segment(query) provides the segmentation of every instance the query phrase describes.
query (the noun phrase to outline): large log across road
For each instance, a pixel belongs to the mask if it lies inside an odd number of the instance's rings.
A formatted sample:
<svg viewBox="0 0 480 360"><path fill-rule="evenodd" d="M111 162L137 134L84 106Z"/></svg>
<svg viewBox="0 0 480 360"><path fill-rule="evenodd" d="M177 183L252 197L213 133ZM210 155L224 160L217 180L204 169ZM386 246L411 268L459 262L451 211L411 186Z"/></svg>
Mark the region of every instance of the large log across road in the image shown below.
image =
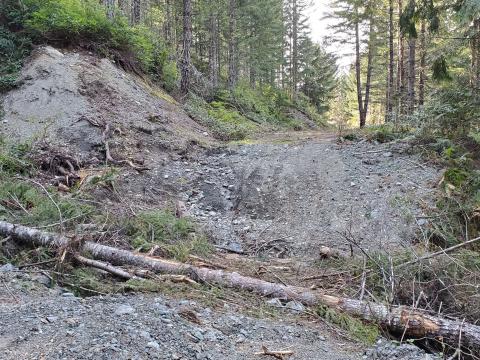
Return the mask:
<svg viewBox="0 0 480 360"><path fill-rule="evenodd" d="M196 280L228 287L247 290L262 295L297 301L309 306L325 305L336 310L367 321L376 323L383 328L393 333L402 334L404 339L411 338L426 338L435 339L449 345L453 348L458 348L459 342L464 351L473 355L480 355L480 326L432 315L424 311L404 306L388 307L382 304L334 296L314 291L301 287L279 284L241 275L235 272L208 269L136 253L103 245L88 240L79 245L77 252L87 254L96 259L109 262L114 265L126 265L138 267L160 273L186 275L190 276ZM0 220L0 236L10 236L14 239L39 246L62 247L70 247L72 242L69 238L6 222Z"/></svg>

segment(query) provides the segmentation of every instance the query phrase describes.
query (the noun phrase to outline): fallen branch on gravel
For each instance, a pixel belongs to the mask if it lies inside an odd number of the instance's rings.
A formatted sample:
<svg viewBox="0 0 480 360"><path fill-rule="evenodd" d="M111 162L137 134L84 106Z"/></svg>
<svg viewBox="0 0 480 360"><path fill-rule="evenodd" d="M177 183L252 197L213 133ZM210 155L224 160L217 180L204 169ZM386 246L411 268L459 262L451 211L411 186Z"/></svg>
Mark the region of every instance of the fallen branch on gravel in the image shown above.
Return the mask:
<svg viewBox="0 0 480 360"><path fill-rule="evenodd" d="M367 321L374 322L383 328L395 334L404 334L404 338L421 338L436 339L457 348L459 340L462 344L462 348L474 354L480 353L480 326L432 315L424 311L404 306L387 307L383 304L333 296L296 286L283 285L241 275L237 273L198 267L158 258L151 257L87 241L78 246L78 252L90 254L93 258L109 262L114 265L130 265L156 272L169 274L184 275L201 282L214 283L228 287L251 291L261 295L275 297L287 300L294 300L309 306L323 305ZM14 239L39 246L46 246L67 248L71 242L68 238L44 232L30 228L0 221L0 236L10 236Z"/></svg>
<svg viewBox="0 0 480 360"><path fill-rule="evenodd" d="M480 237L478 237L455 245L445 249L440 250L436 252L428 254L418 258L401 264L396 267L397 269L400 268L410 265L441 255L450 253L458 249L472 244L480 241Z"/></svg>
<svg viewBox="0 0 480 360"><path fill-rule="evenodd" d="M74 255L75 260L84 265L96 268L107 272L115 276L125 279L130 280L128 279L139 278L135 276L124 270L113 266L112 265L84 257L80 255Z"/></svg>
<svg viewBox="0 0 480 360"><path fill-rule="evenodd" d="M256 352L255 355L263 355L272 356L276 358L281 360L285 359L286 356L289 356L294 354L294 352L290 350L278 351L270 351L266 346L262 346L262 351L260 352Z"/></svg>

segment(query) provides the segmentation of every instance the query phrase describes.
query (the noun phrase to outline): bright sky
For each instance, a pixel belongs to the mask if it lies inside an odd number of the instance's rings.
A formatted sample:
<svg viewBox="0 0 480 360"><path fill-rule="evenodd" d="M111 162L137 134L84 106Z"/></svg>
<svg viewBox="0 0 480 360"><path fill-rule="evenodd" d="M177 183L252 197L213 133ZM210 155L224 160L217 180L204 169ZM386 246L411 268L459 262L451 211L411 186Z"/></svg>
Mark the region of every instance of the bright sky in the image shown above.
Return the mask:
<svg viewBox="0 0 480 360"><path fill-rule="evenodd" d="M331 10L330 4L331 0L313 0L313 5L309 12L309 21L311 29L311 34L314 41L321 43L325 40L328 40L333 33L334 30L327 28L331 25L335 23L335 19L323 19ZM338 64L343 70L350 65L353 59L353 49L345 44L337 44L330 44L327 49L335 54L339 57Z"/></svg>

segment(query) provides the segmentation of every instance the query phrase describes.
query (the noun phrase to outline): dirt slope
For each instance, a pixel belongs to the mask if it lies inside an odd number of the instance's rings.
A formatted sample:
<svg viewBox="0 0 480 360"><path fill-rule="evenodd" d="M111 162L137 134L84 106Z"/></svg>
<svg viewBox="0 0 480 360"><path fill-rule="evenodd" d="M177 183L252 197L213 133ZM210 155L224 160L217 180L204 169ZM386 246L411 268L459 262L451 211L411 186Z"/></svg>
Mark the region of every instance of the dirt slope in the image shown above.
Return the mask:
<svg viewBox="0 0 480 360"><path fill-rule="evenodd" d="M193 216L204 223L218 243L224 246L256 255L268 253L273 256L286 257L290 255L318 259L319 248L323 245L346 251L350 250L349 242L343 237L346 232L366 250L392 250L410 246L416 232L428 226L424 213L431 203L440 174L439 170L421 164L421 159L408 154L408 144L377 145L364 142L338 146L333 139L323 137L283 143L262 143L229 147L211 152L194 162L175 161L165 168L159 177L173 188L181 189L180 196Z"/></svg>
<svg viewBox="0 0 480 360"><path fill-rule="evenodd" d="M126 158L130 157L147 162L160 152L168 150L184 151L193 143L206 143L210 140L204 129L186 115L171 97L158 88L149 85L142 79L134 75L124 72L107 59L102 59L84 52L61 51L50 47L40 47L33 54L22 71L20 80L21 86L7 94L3 101L4 115L0 130L3 135L23 142L33 138L44 138L50 142L66 146L75 152L80 157L101 156L96 152L101 146L103 128L108 124L114 133L111 145L112 154L119 158Z"/></svg>

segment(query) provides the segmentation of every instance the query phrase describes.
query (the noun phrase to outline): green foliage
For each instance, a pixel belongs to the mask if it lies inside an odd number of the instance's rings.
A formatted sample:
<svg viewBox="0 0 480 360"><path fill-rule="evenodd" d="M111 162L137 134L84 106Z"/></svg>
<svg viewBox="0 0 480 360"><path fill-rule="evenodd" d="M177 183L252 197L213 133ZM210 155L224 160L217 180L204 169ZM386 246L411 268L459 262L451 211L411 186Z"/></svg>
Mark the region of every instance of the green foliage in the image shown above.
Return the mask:
<svg viewBox="0 0 480 360"><path fill-rule="evenodd" d="M308 57L307 65L302 72L302 74L305 79L301 89L303 93L307 96L309 100L316 108L316 112L322 114L329 110L330 101L334 95L334 91L337 84L336 74L338 69L336 63L336 57L326 52L323 48L316 44L309 45L307 59Z"/></svg>
<svg viewBox="0 0 480 360"><path fill-rule="evenodd" d="M448 67L445 56L441 55L441 56L434 60L432 66L432 78L438 81L445 80L451 80L451 75L449 74Z"/></svg>
<svg viewBox="0 0 480 360"><path fill-rule="evenodd" d="M14 87L24 59L30 52L31 48L31 42L29 38L25 36L11 32L4 26L0 25L0 93L8 90Z"/></svg>
<svg viewBox="0 0 480 360"><path fill-rule="evenodd" d="M68 227L68 219L75 219L76 223L86 220L93 211L91 207L87 205L81 204L72 199L65 198L52 191L47 195L43 190L38 188L26 181L13 178L6 178L0 177L0 217L4 220L11 221L25 225L38 226L50 225L56 223L60 223L60 214Z"/></svg>
<svg viewBox="0 0 480 360"><path fill-rule="evenodd" d="M196 233L196 229L194 225L189 219L185 218L180 219L170 212L163 210L141 213L131 221L127 227L127 235L132 239L131 243L134 248L144 251L147 251L157 246L168 256L175 258L182 261L186 259L189 254L193 253L201 255L206 255L211 251L209 243L203 235Z"/></svg>
<svg viewBox="0 0 480 360"><path fill-rule="evenodd" d="M318 306L316 309L316 313L325 320L338 326L342 329L345 330L354 337L362 342L367 345L373 345L380 334L377 325L369 324L365 323L346 314L338 312L326 306Z"/></svg>
<svg viewBox="0 0 480 360"><path fill-rule="evenodd" d="M234 110L227 110L222 103L217 103L218 107L217 110L200 97L191 93L185 105L185 109L191 117L201 124L209 128L210 131L215 138L222 140L244 140L255 126L252 122L247 119Z"/></svg>
<svg viewBox="0 0 480 360"><path fill-rule="evenodd" d="M459 78L454 81L438 89L435 93L431 95L431 99L425 106L415 113L412 119L414 124L422 127L422 136L455 138L468 135L473 126L480 117L480 105L479 98L469 86L468 81L464 78Z"/></svg>
<svg viewBox="0 0 480 360"><path fill-rule="evenodd" d="M23 59L29 54L32 39L37 42L47 42L63 45L77 45L92 49L103 55L112 57L115 61L128 70L142 71L151 75L162 83L168 90L172 90L175 86L178 76L175 63L170 58L170 51L159 36L143 25L130 26L126 18L120 13L115 14L113 19L108 18L105 9L97 0L24 0L21 7L13 1L7 0L11 5L0 10L0 18L6 18L11 26L0 28L0 90L7 90L15 84L17 74L22 64Z"/></svg>
<svg viewBox="0 0 480 360"><path fill-rule="evenodd" d="M385 143L389 142L406 137L410 132L408 127L403 127L395 126L391 124L382 124L384 125L366 127L365 130L367 134L367 139L377 141L380 143Z"/></svg>
<svg viewBox="0 0 480 360"><path fill-rule="evenodd" d="M33 167L26 157L26 155L29 149L29 145L24 144L20 144L15 146L10 146L4 143L2 139L0 139L0 175L8 174L9 175L20 174L24 175L28 174Z"/></svg>

